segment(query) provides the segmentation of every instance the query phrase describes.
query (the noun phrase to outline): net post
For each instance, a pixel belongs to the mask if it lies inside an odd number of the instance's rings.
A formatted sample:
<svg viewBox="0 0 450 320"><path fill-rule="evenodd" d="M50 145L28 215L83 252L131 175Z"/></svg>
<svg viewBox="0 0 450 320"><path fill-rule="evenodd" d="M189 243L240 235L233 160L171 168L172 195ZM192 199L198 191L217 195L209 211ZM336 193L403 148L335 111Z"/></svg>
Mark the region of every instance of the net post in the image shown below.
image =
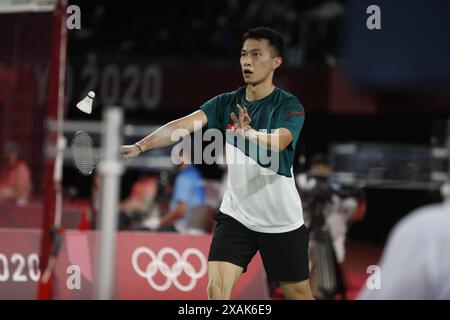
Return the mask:
<svg viewBox="0 0 450 320"><path fill-rule="evenodd" d="M100 300L113 299L115 264L116 234L118 223L118 207L120 188L120 177L123 171L123 167L119 157L119 148L121 144L122 133L121 129L123 116L122 110L118 107L111 107L105 109L103 114L104 124L102 136L102 151L103 155L98 166L101 176L101 192L100 215L100 233L97 242L97 255L98 259L96 271L96 284L94 294L94 298Z"/></svg>

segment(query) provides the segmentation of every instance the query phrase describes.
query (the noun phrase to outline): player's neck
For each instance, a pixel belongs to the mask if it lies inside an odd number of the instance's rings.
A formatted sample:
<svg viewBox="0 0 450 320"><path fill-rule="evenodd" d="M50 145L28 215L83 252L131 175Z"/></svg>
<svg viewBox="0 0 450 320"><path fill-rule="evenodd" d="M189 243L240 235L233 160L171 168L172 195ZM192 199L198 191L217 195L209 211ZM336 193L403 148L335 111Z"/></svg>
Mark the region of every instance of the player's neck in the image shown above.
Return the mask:
<svg viewBox="0 0 450 320"><path fill-rule="evenodd" d="M267 81L254 85L248 84L246 88L246 100L249 101L254 101L262 99L271 94L275 87L271 81Z"/></svg>

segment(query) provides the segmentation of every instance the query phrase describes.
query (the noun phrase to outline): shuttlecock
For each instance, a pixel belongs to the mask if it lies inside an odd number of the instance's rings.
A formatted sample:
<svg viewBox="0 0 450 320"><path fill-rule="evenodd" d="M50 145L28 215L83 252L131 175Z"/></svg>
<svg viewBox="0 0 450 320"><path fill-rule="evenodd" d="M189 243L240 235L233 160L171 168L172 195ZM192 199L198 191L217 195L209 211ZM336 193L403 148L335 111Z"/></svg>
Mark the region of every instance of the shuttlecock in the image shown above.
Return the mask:
<svg viewBox="0 0 450 320"><path fill-rule="evenodd" d="M92 110L92 106L93 100L95 97L95 93L92 91L90 91L87 96L76 105L77 108L83 112L90 114L91 114Z"/></svg>

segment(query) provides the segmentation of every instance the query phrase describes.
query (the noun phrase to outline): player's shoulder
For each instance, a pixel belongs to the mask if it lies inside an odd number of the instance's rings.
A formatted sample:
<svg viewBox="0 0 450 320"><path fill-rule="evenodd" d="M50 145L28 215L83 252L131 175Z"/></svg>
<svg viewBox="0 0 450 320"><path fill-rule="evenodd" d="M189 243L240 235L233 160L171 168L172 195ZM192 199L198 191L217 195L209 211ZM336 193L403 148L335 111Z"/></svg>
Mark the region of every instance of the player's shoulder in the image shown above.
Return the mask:
<svg viewBox="0 0 450 320"><path fill-rule="evenodd" d="M238 96L242 94L245 89L245 87L240 87L236 89L235 90L222 93L216 96L216 98L223 100L226 100L235 101Z"/></svg>
<svg viewBox="0 0 450 320"><path fill-rule="evenodd" d="M242 87L232 91L222 93L212 97L201 106L201 109L205 111L210 113L215 112L215 113L219 112L226 112L227 109L235 105L238 98L239 94L242 94Z"/></svg>
<svg viewBox="0 0 450 320"><path fill-rule="evenodd" d="M290 92L282 89L278 87L278 91L277 98L278 102L277 105L278 109L284 109L286 108L299 111L304 112L304 108L302 104L298 98Z"/></svg>

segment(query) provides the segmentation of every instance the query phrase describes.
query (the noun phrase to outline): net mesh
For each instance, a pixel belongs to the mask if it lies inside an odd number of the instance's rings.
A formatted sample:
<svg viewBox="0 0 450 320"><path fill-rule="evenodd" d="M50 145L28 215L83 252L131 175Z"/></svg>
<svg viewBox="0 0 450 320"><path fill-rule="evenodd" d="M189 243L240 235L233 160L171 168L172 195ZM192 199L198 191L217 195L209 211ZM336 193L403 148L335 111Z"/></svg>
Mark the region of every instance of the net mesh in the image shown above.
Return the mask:
<svg viewBox="0 0 450 320"><path fill-rule="evenodd" d="M45 118L48 106L48 95L49 73L51 58L52 30L52 13L48 12L0 13L0 142L2 146L8 141L16 141L21 147L20 158L29 166L32 174L33 195L39 195L42 191L43 170L44 126Z"/></svg>
<svg viewBox="0 0 450 320"><path fill-rule="evenodd" d="M0 0L0 148L9 145L12 140L17 147L15 152L20 162L13 161L10 152L0 160L0 196L6 190L10 193L8 198L0 197L0 231L2 235L9 234L13 240L5 246L0 246L0 252L8 252L9 248L26 258L25 252L30 252L34 262L29 268L29 273L22 276L23 285L18 290L14 277L5 277L0 290L0 297L19 297L36 298L36 285L41 273L39 269L42 264L40 241L34 241L25 251L26 241L21 241L19 228L41 229L43 234L47 234L42 227L46 207L53 209L54 201L47 206L43 192L49 189L45 183L45 175L49 176L46 166L47 134L47 123L50 101L55 89L50 96L50 85L52 70L57 61L53 61L55 48L60 47L59 39L55 35L55 13L50 10L42 11L39 3L50 3L50 1L19 1ZM27 200L16 201L16 191L25 187L29 188ZM5 254L5 261L12 258Z"/></svg>

